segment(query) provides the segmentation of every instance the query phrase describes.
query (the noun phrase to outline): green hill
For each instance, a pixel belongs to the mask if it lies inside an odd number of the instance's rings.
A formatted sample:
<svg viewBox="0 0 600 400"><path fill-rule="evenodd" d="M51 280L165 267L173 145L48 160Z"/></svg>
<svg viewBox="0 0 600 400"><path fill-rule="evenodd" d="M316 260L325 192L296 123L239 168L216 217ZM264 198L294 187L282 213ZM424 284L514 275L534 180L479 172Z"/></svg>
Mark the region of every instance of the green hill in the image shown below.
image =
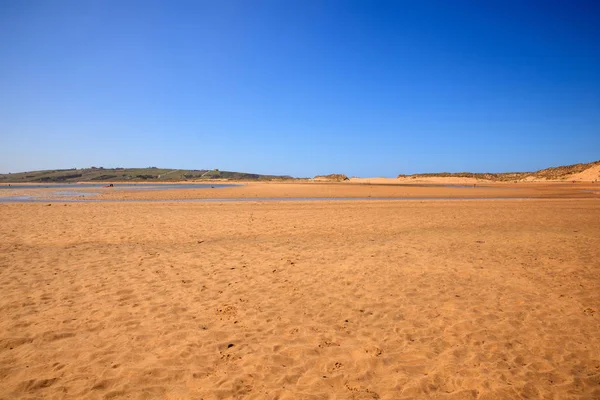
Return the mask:
<svg viewBox="0 0 600 400"><path fill-rule="evenodd" d="M153 167L145 168L113 168L91 167L92 168L35 171L16 173L0 174L0 183L9 183L44 182L48 183L105 181L122 182L154 182L197 181L208 181L221 179L234 180L274 180L293 179L289 176L262 175L249 173L214 170L196 170L166 169Z"/></svg>

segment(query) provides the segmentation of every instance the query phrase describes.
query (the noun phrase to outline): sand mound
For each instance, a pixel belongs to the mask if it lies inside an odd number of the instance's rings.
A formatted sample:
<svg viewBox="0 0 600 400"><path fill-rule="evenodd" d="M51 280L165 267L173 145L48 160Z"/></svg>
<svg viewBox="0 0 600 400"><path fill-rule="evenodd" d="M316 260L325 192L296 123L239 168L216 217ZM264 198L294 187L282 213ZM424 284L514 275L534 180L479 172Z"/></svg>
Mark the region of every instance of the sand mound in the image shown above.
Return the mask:
<svg viewBox="0 0 600 400"><path fill-rule="evenodd" d="M343 174L328 174L330 175L325 175L315 176L314 179L316 181L346 181L350 179L345 175Z"/></svg>
<svg viewBox="0 0 600 400"><path fill-rule="evenodd" d="M600 180L600 164L591 167L581 172L569 175L565 178L566 180L583 181L588 181L592 182L596 180Z"/></svg>
<svg viewBox="0 0 600 400"><path fill-rule="evenodd" d="M521 181L527 182L540 181L561 181L568 180L591 181L598 179L598 171L600 171L600 161L588 163L582 163L548 168L532 172L485 173L477 173L465 172L451 173L447 172L406 175L400 174L397 178L402 179L422 180L425 179L449 179L453 180L464 179L470 179L472 182L481 181L512 182Z"/></svg>

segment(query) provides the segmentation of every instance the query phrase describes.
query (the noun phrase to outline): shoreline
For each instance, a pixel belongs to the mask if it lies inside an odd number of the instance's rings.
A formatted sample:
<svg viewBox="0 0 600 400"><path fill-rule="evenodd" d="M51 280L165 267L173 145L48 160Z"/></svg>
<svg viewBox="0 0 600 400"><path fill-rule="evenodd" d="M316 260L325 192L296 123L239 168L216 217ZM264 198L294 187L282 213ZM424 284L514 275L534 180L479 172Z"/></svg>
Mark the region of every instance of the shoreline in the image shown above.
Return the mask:
<svg viewBox="0 0 600 400"><path fill-rule="evenodd" d="M127 189L136 186L127 184L124 188L118 187L81 187L62 185L56 188L45 184L43 188L28 188L26 184L0 190L0 198L55 200L75 200L84 198L91 201L123 201L127 200L162 201L170 200L265 199L347 198L368 199L415 199L464 198L472 199L499 198L600 198L600 185L592 183L542 183L512 184L506 183L498 184L474 185L439 183L395 183L397 184L360 182L346 183L307 182L297 183L231 181L227 183L214 183L215 188L205 183L201 188L180 187L176 184L166 184L158 185L145 183L150 189ZM232 185L223 188L219 185ZM65 193L56 190L62 188Z"/></svg>

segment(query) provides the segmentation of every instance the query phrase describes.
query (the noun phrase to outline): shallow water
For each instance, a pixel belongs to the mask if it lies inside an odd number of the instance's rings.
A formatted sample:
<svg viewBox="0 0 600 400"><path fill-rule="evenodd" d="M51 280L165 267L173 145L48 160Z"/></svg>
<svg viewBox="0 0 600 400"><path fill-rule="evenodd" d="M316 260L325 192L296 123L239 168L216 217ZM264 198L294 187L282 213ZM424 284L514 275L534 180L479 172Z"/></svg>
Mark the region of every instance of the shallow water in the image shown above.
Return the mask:
<svg viewBox="0 0 600 400"><path fill-rule="evenodd" d="M18 184L20 185L4 184L0 185L0 189L24 189L80 189L103 188L110 190L160 190L183 189L223 188L228 187L241 186L236 184L210 184L212 183L202 184L193 183L185 184L168 184L146 183L138 183L134 184L128 183L117 183L112 187L107 187L106 183L75 183L71 184Z"/></svg>
<svg viewBox="0 0 600 400"><path fill-rule="evenodd" d="M57 191L52 193L54 196L77 197L88 197L96 196L102 193L96 192L89 192L69 191Z"/></svg>
<svg viewBox="0 0 600 400"><path fill-rule="evenodd" d="M237 184L151 184L144 183L136 184L121 183L116 184L112 187L107 187L106 184L44 184L22 185L0 185L0 190L2 189L26 193L28 190L51 189L69 189L67 190L59 190L48 192L41 194L30 195L0 196L0 202L22 202L73 201L85 201L84 198L89 197L93 197L108 191L121 190L141 190L145 191L158 190L191 189L205 189L214 188L216 189L230 187L241 186ZM90 192L80 191L76 189L105 189L105 191ZM71 200L62 199L65 197L76 197L80 199Z"/></svg>

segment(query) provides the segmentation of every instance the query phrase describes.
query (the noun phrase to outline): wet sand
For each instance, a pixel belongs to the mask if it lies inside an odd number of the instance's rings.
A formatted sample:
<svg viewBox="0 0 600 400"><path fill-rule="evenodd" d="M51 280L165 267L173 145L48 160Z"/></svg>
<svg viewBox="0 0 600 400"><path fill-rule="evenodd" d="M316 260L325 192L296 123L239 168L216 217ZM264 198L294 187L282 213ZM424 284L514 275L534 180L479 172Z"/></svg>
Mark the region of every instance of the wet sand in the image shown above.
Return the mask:
<svg viewBox="0 0 600 400"><path fill-rule="evenodd" d="M573 200L477 201L175 203L0 204L0 310L0 398L106 398L399 399L547 399L600 399L600 201L592 199Z"/></svg>
<svg viewBox="0 0 600 400"><path fill-rule="evenodd" d="M569 183L565 182L541 182L499 183L487 182L467 183L462 179L439 178L413 182L405 179L355 179L349 182L284 181L264 182L214 182L215 188L173 188L171 183L163 185L157 184L150 190L141 189L72 187L67 189L41 188L29 188L25 185L9 189L0 190L0 203L9 198L25 197L37 200L56 200L145 201L223 199L320 199L344 198L375 199L473 199L570 198L600 198L600 184L588 182ZM223 183L235 185L231 187L217 187ZM164 190L156 190L162 186L166 186Z"/></svg>
<svg viewBox="0 0 600 400"><path fill-rule="evenodd" d="M385 198L562 198L600 198L600 184L584 183L571 184L567 183L532 183L510 184L495 183L477 184L447 184L418 183L414 184L400 183L395 184L354 182L346 183L294 182L250 182L234 187L214 189L147 191L103 191L97 199L116 200L166 200L220 198L224 199L241 198Z"/></svg>

